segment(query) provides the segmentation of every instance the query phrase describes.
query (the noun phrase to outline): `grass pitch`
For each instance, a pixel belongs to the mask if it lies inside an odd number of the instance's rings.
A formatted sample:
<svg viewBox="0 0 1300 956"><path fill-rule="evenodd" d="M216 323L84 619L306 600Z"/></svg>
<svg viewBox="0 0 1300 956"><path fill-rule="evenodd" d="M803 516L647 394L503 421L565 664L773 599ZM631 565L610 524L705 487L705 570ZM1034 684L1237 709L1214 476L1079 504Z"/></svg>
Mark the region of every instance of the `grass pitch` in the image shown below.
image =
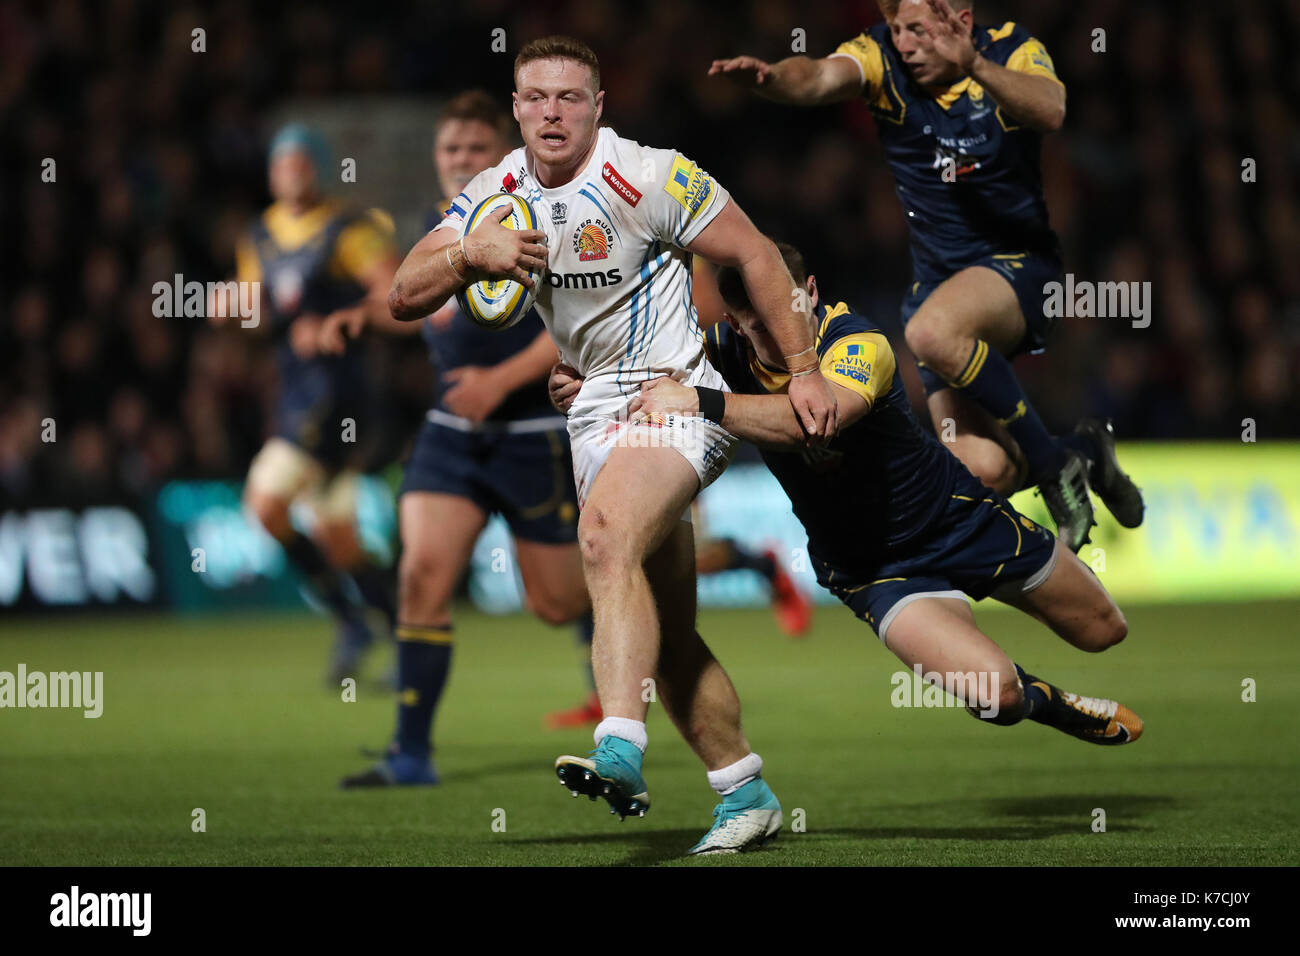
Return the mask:
<svg viewBox="0 0 1300 956"><path fill-rule="evenodd" d="M859 865L1147 865L1294 864L1300 860L1300 751L1295 742L1300 693L1299 601L1264 605L1139 607L1129 610L1129 640L1101 656L1078 653L1025 617L1006 611L978 611L981 624L1029 671L1082 694L1118 697L1145 718L1146 734L1137 744L1115 749L1092 746L1028 721L1014 728L983 727L959 709L894 709L889 676L903 667L843 608L821 609L812 634L800 643L781 638L765 611L705 612L700 627L741 691L746 730L785 809L786 827L772 848L742 856L689 860L680 855L708 828L715 799L697 762L657 707L652 707L646 773L653 805L647 818L618 823L603 804L571 799L552 774L554 756L591 750L590 732L544 730L543 714L578 702L583 690L572 634L523 617L493 618L462 609L453 672L436 728L438 788L342 792L337 779L366 766L360 747L382 747L392 731L393 697L363 680L352 704L321 687L329 630L322 618L302 615L185 619L169 615L0 621L0 671L104 671L104 711L97 720L69 710L0 710L0 864L15 865ZM1243 678L1257 681L1257 702L1242 702ZM191 830L194 808L206 813L206 833ZM1106 811L1106 832L1092 831L1095 807ZM368 669L380 674L389 661L386 647Z"/></svg>

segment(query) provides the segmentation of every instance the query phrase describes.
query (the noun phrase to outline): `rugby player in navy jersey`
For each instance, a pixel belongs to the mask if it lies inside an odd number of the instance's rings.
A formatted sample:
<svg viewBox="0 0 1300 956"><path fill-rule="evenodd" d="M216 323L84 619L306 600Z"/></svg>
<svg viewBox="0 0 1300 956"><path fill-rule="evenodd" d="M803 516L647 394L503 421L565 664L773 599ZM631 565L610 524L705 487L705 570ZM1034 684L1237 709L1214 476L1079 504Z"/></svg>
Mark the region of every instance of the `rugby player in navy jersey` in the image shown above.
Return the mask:
<svg viewBox="0 0 1300 956"><path fill-rule="evenodd" d="M356 321L387 312L386 294L399 262L390 218L376 210L356 211L326 197L321 182L330 167L327 144L318 132L301 124L291 124L278 131L270 146L269 183L274 202L236 244L237 280L242 283L261 283L260 314L255 334L264 334L274 342L279 378L273 413L274 433L252 461L244 490L244 505L280 545L337 622L338 638L328 678L332 685L356 673L362 652L372 641L361 606L353 602L347 580L350 576L364 602L382 611L391 623L396 613L391 571L376 565L359 542L356 527L357 470L364 467L373 420L362 354L324 356L316 345L320 329L328 321ZM210 321L221 326L236 312L225 288L218 286L209 305ZM315 516L310 536L300 533L290 520L290 505L304 502Z"/></svg>
<svg viewBox="0 0 1300 956"><path fill-rule="evenodd" d="M528 609L553 626L576 621L589 682L592 622L576 539L578 514L567 428L548 400L545 379L558 353L539 318L532 312L510 330L486 330L469 321L453 299L421 323L399 322L388 313L364 322L342 315L322 329L322 347L339 353L364 327L402 334L421 331L438 376L438 401L428 414L405 471L399 506L402 555L399 567L399 607L396 631L399 665L397 730L389 751L377 766L342 781L344 787L437 783L431 744L433 718L449 672L453 636L451 602L477 539L492 513L501 513L511 530ZM452 98L435 125L434 162L443 196L456 197L473 177L496 164L509 150L510 119L486 92L469 91ZM576 709L551 715L551 726L580 726L601 720L594 685L587 701ZM430 215L429 229L444 218L449 200Z"/></svg>
<svg viewBox="0 0 1300 956"><path fill-rule="evenodd" d="M985 486L914 418L895 368L894 355L886 336L842 302L826 307L797 249L777 243L793 279L804 284L812 302L817 355L839 403L840 433L825 447L811 449L783 393L790 379L780 352L760 325L736 271L722 268L718 285L729 310L725 322L705 332L706 351L732 392L684 386L666 377L646 383L628 410L656 422L680 415L712 417L730 432L759 445L764 462L783 487L809 537L809 553L820 583L848 605L907 666L942 675L946 689L963 699L978 718L1005 726L1029 718L1095 744L1117 745L1135 741L1144 730L1141 719L1118 701L1074 695L1020 669L977 625L967 599L992 597L1039 619L1077 649L1103 651L1126 637L1126 620L1093 573L1062 543ZM560 364L549 377L552 400L563 409L583 383L573 370ZM718 822L743 831L743 810Z"/></svg>
<svg viewBox="0 0 1300 956"><path fill-rule="evenodd" d="M1048 221L1040 167L1041 136L1062 127L1067 93L1044 46L1020 25L976 26L971 0L881 0L886 23L873 26L825 58L791 57L772 64L747 56L715 61L709 69L782 104L813 105L865 97L894 175L911 237L913 280L901 308L906 340L919 363L933 425L942 435L947 421L954 425L953 453L987 486L1005 495L1037 485L1068 548L1078 552L1094 523L1089 483L1123 527L1139 526L1144 508L1140 492L1118 465L1110 422L1086 418L1070 436L1054 437L1047 430L1017 380L1011 361L1017 354L1042 351L1052 322L1043 309L1045 284L1062 278L1061 251Z"/></svg>

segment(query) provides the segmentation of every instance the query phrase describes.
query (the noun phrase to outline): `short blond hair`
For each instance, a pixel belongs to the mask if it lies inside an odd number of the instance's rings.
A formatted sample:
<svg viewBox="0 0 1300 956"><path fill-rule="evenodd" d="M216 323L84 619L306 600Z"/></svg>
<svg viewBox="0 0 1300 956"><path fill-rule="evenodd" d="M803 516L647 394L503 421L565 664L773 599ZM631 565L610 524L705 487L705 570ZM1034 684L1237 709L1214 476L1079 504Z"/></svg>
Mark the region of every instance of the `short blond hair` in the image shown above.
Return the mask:
<svg viewBox="0 0 1300 956"><path fill-rule="evenodd" d="M592 78L592 89L593 95L600 90L600 72L598 59L593 50L582 41L572 37L561 35L552 35L531 41L524 45L519 52L514 63L514 77L517 86L519 72L524 65L533 61L551 59L568 59L579 63L589 68Z"/></svg>
<svg viewBox="0 0 1300 956"><path fill-rule="evenodd" d="M878 6L886 21L892 21L896 16L901 0L878 0ZM956 12L966 9L973 9L973 0L949 0L950 7Z"/></svg>

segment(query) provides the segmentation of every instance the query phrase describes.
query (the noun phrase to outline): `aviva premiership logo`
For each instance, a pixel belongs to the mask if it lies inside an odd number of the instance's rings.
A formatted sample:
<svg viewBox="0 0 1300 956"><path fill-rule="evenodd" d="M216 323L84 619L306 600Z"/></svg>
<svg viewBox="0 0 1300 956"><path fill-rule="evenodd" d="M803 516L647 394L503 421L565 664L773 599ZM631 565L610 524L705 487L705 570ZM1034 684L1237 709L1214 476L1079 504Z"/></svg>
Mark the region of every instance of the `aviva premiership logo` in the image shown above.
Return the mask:
<svg viewBox="0 0 1300 956"><path fill-rule="evenodd" d="M584 220L579 226L573 237L573 248L580 261L598 260L607 258L613 240L611 228L602 220L598 218Z"/></svg>
<svg viewBox="0 0 1300 956"><path fill-rule="evenodd" d="M712 191L712 180L696 165L678 155L675 159L664 189L671 196L689 213L688 218L693 219L699 210L707 201Z"/></svg>
<svg viewBox="0 0 1300 956"><path fill-rule="evenodd" d="M875 347L858 343L852 343L837 347L832 354L832 373L852 379L865 385L870 383L872 371L872 361L875 356Z"/></svg>

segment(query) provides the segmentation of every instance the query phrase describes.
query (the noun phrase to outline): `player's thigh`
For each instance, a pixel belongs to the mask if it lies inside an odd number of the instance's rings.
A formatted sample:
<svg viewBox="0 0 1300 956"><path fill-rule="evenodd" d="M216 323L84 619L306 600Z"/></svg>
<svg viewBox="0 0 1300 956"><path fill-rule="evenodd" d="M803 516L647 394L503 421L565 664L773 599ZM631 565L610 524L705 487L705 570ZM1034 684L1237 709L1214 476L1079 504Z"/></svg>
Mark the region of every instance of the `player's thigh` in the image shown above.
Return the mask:
<svg viewBox="0 0 1300 956"><path fill-rule="evenodd" d="M294 499L320 486L324 479L324 469L309 453L283 438L276 437L267 441L254 458L249 469L243 496L245 505L272 535L281 537L290 532L289 507Z"/></svg>
<svg viewBox="0 0 1300 956"><path fill-rule="evenodd" d="M1127 624L1123 614L1094 573L1060 541L1055 544L1054 565L1043 581L1027 589L1023 583L1009 583L991 595L996 599L1024 611L1047 625L1058 635L1074 646L1084 651L1099 652L1123 640L1127 634Z"/></svg>
<svg viewBox="0 0 1300 956"><path fill-rule="evenodd" d="M399 504L399 525L402 544L402 555L399 566L399 613L406 624L436 624L444 622L419 619L434 613L444 613L459 580L469 562L475 542L489 519L487 513L468 498L442 493L409 491L402 495Z"/></svg>
<svg viewBox="0 0 1300 956"><path fill-rule="evenodd" d="M583 573L581 556L577 543L553 543L534 541L515 537L516 555L529 609L540 618L550 624L563 624L574 620L591 609Z"/></svg>
<svg viewBox="0 0 1300 956"><path fill-rule="evenodd" d="M333 477L309 500L317 519L313 535L334 565L343 568L353 568L365 559L357 527L357 503L360 487L360 475L353 470L344 470Z"/></svg>
<svg viewBox="0 0 1300 956"><path fill-rule="evenodd" d="M633 447L619 446L612 449L592 483L580 516L578 531L584 565L590 576L592 572L621 572L630 566L641 565L673 532L698 490L700 480L692 464L675 449L668 447Z"/></svg>
<svg viewBox="0 0 1300 956"><path fill-rule="evenodd" d="M958 354L969 339L982 339L1003 354L1013 353L1025 336L1026 322L1013 286L994 269L973 265L956 273L938 285L918 308L907 324L905 336L914 353L928 361L944 357L951 363L964 362L968 353Z"/></svg>
<svg viewBox="0 0 1300 956"><path fill-rule="evenodd" d="M1027 472L1027 462L1018 444L1003 425L990 413L960 389L948 387L931 393L927 398L927 404L936 433L947 448L988 487L1008 496L1018 490Z"/></svg>
<svg viewBox="0 0 1300 956"><path fill-rule="evenodd" d="M997 690L1004 706L1013 706L1018 697L1016 672L1010 658L998 645L978 628L969 605L963 598L928 596L912 600L894 616L883 639L887 647L909 668L919 667L924 674L936 672L944 676L945 688L951 692L960 691L959 680L972 692L980 688L990 694ZM978 703L959 693L970 704ZM971 686L971 674L975 675L975 685Z"/></svg>

